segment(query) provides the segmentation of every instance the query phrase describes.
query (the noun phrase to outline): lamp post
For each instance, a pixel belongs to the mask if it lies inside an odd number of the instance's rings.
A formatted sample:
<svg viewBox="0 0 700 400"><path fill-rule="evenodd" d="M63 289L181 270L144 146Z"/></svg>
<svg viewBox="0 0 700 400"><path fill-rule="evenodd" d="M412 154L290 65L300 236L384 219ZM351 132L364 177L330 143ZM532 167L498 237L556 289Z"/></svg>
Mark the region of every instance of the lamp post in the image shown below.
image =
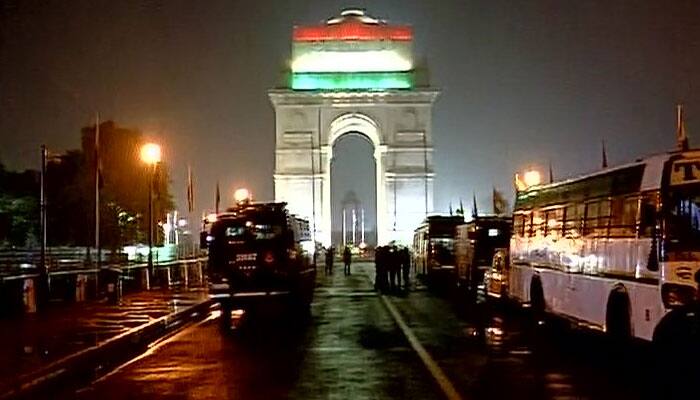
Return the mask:
<svg viewBox="0 0 700 400"><path fill-rule="evenodd" d="M148 269L149 277L153 272L153 259L152 255L153 237L153 193L155 182L155 174L157 165L161 160L161 148L158 144L152 143L142 145L140 155L143 162L147 164L150 170L148 200Z"/></svg>

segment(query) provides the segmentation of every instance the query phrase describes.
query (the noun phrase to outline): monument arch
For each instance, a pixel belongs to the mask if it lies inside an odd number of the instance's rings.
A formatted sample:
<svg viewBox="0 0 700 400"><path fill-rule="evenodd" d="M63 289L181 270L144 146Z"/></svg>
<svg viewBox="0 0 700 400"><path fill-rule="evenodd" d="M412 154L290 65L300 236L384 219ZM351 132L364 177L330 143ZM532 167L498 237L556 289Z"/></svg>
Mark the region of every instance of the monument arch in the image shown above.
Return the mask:
<svg viewBox="0 0 700 400"><path fill-rule="evenodd" d="M406 244L410 242L413 230L433 208L433 185L432 108L439 92L425 84L418 83L412 63L412 30L406 26L395 26L367 15L363 10L350 9L320 25L295 27L290 78L282 87L268 91L275 111L276 137L274 188L276 201L287 201L290 211L310 219L315 239L327 246L331 243L331 163L334 143L345 134L356 132L368 138L373 146L376 165L376 197L377 241L380 245L395 241ZM354 71L343 60L349 56L363 60ZM378 58L366 60L362 57Z"/></svg>

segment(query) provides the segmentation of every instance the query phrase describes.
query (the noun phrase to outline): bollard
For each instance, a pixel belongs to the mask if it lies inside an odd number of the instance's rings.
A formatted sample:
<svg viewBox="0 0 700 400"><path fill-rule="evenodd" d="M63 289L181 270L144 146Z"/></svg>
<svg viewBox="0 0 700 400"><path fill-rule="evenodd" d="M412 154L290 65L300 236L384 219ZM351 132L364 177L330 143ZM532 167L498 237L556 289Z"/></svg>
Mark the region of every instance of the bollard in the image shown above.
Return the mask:
<svg viewBox="0 0 700 400"><path fill-rule="evenodd" d="M36 313L37 309L35 287L33 278L24 279L23 286L23 299L24 311L27 313Z"/></svg>
<svg viewBox="0 0 700 400"><path fill-rule="evenodd" d="M150 274L148 269L146 268L142 269L141 268L141 272L143 277L143 285L144 283L143 289L148 290L150 290L151 287L150 282Z"/></svg>
<svg viewBox="0 0 700 400"><path fill-rule="evenodd" d="M87 289L88 277L84 274L77 274L76 279L75 302L84 302L88 296L86 295Z"/></svg>
<svg viewBox="0 0 700 400"><path fill-rule="evenodd" d="M189 287L189 276L188 272L189 268L189 263L185 262L183 265L184 269L184 274L183 279L184 287Z"/></svg>
<svg viewBox="0 0 700 400"><path fill-rule="evenodd" d="M121 272L119 270L109 269L108 272L108 282L106 286L107 296L108 301L115 304L119 302L122 294L121 280L120 276Z"/></svg>

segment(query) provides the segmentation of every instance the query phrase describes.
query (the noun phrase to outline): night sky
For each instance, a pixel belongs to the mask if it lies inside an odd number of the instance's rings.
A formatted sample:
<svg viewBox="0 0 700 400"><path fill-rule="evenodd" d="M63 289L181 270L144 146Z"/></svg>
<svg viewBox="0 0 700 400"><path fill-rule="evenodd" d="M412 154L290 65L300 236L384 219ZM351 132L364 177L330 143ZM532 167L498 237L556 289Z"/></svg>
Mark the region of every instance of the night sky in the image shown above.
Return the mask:
<svg viewBox="0 0 700 400"><path fill-rule="evenodd" d="M195 172L198 208L212 208L215 181L219 180L225 194L242 185L249 186L258 199L271 198L274 160L274 117L266 92L274 85L289 56L292 24L318 23L348 6L364 6L370 14L415 27L415 55L427 57L433 85L443 91L434 109L434 135L436 147L436 208L443 211L463 197L468 205L475 190L482 209L489 208L492 184L511 197L513 172L531 165L546 169L550 160L558 178L592 170L600 166L600 140L606 138L611 164L629 161L640 155L667 150L674 146L675 103L685 102L691 146L700 144L700 2L696 0L654 1L452 1L392 0L371 2L299 1L28 1L1 0L0 5L0 160L12 169L38 168L38 147L43 142L56 151L79 147L80 128L90 123L95 112L124 126L139 128L165 145L165 157L172 170L174 194L184 204L186 163L191 162Z"/></svg>

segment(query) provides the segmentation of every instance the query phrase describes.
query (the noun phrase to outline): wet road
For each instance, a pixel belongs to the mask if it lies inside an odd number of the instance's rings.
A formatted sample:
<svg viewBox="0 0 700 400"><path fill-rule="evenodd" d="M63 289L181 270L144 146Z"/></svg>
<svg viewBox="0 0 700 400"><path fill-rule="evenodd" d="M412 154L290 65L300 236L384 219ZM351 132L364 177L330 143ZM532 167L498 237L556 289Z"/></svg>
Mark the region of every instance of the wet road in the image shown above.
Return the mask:
<svg viewBox="0 0 700 400"><path fill-rule="evenodd" d="M618 354L596 335L553 328L531 327L523 312L491 313L477 325L474 311L422 290L398 296L380 296L373 291L368 275L372 268L368 265L357 265L352 277L344 277L339 267L331 278L321 275L310 317L304 319L276 318L273 323L253 315L230 334L221 334L214 317L187 329L155 346L145 355L69 397L84 399L270 399L274 398L323 399L446 398L450 387L463 399L619 399L654 398L647 383L653 381L646 368L648 361L646 348L635 349L634 356ZM404 326L403 330L392 313L392 308Z"/></svg>
<svg viewBox="0 0 700 400"><path fill-rule="evenodd" d="M136 327L199 303L206 299L208 294L203 290L182 290L149 291L131 294L123 298L118 305L102 302L68 303L55 305L40 314L25 315L21 318L9 318L0 320L0 361L0 394L10 389L23 374L28 374L62 358L96 345Z"/></svg>

